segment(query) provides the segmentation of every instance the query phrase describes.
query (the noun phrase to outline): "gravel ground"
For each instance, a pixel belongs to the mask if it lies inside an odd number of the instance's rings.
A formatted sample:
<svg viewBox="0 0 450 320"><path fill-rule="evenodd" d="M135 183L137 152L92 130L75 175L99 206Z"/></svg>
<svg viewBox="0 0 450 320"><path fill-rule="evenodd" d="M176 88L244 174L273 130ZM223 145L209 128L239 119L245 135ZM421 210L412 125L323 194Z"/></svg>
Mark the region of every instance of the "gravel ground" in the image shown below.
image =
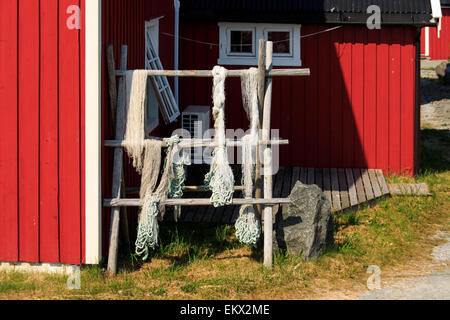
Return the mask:
<svg viewBox="0 0 450 320"><path fill-rule="evenodd" d="M441 84L439 80L429 79L422 79L422 106L421 110L422 124L423 127L432 128L442 130L450 130L450 86Z"/></svg>
<svg viewBox="0 0 450 320"><path fill-rule="evenodd" d="M449 162L450 162L450 151L448 147L450 140L450 85L444 85L438 80L435 72L428 70L422 70L422 95L421 120L423 128L429 128L441 131L443 137L447 137L447 143L443 143L440 139L429 139L423 141L424 145L432 149L437 149L443 152ZM434 76L429 74L429 72L433 72Z"/></svg>
<svg viewBox="0 0 450 320"><path fill-rule="evenodd" d="M444 268L438 272L411 277L407 280L398 281L390 284L379 290L369 291L359 296L360 300L450 300L450 233L439 232L435 237L441 239L446 239L447 243L434 249L432 253L433 263L428 267L432 268L438 266ZM427 61L421 66L426 69L422 71L422 127L434 129L446 134L450 140L450 86L443 85L437 78L436 72L428 69L435 67L439 62ZM448 150L448 145L437 139L438 140L422 141L426 146L435 149L444 150L449 156L450 162L450 150ZM403 276L399 273L399 278Z"/></svg>

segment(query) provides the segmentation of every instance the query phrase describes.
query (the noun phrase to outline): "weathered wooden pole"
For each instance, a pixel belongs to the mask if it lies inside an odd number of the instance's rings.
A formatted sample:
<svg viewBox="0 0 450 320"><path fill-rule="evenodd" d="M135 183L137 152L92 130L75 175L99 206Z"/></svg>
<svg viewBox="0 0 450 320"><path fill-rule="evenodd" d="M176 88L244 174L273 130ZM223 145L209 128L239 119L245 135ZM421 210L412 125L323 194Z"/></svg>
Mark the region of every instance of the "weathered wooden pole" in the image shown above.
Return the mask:
<svg viewBox="0 0 450 320"><path fill-rule="evenodd" d="M259 42L258 65L258 98L259 118L258 131L261 130L263 118L264 100L266 73L265 54L265 50L266 42L262 38ZM264 198L263 197L262 166L261 161L261 146L259 145L257 146L256 155L255 184L255 198L258 199ZM260 205L256 205L258 219L262 218L262 208Z"/></svg>
<svg viewBox="0 0 450 320"><path fill-rule="evenodd" d="M271 269L273 265L273 206L264 206L264 266ZM271 131L271 118L272 96L272 78L267 78L265 88L264 108L263 113L262 140L267 140L271 138L270 129ZM264 199L267 200L272 199L273 195L273 181L272 158L272 154L271 145L264 146ZM273 42L268 41L266 45L266 68L270 71L273 66Z"/></svg>
<svg viewBox="0 0 450 320"><path fill-rule="evenodd" d="M108 265L107 269L109 273L113 275L117 273L118 248L120 224L120 207L116 207L111 209L111 223L109 245ZM125 83L125 79L121 78L119 81L119 86L118 99L116 104L117 108L115 126L115 139L123 140L125 131L125 89L124 91ZM116 148L114 151L114 163L112 187L112 198L120 198L122 192L123 170L123 148ZM121 51L120 70L127 70L127 60L128 46L121 46Z"/></svg>
<svg viewBox="0 0 450 320"><path fill-rule="evenodd" d="M211 70L140 70L146 73L150 77L155 76L178 77L208 78L212 78L213 74ZM270 72L266 72L266 77L289 77L310 76L310 68L303 68L301 69L274 69ZM227 78L240 78L248 69L243 69L241 70L228 70ZM116 76L122 77L126 74L126 70L116 70Z"/></svg>
<svg viewBox="0 0 450 320"><path fill-rule="evenodd" d="M271 206L287 204L292 204L291 200L288 198L257 199L247 199L235 198L230 205L238 206L243 205L256 205ZM160 202L161 205L170 206L174 207L177 206L211 206L213 205L210 198L192 198L190 199L183 198L179 199L167 199ZM104 199L103 203L104 207L140 207L141 203L140 199Z"/></svg>

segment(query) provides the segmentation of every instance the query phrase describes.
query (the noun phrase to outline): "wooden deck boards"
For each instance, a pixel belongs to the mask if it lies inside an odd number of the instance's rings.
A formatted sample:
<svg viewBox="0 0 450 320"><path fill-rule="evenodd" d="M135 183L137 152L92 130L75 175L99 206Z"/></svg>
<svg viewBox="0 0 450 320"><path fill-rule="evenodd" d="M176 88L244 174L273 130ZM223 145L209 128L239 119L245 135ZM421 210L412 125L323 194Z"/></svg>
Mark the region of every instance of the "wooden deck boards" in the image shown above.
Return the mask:
<svg viewBox="0 0 450 320"><path fill-rule="evenodd" d="M339 169L291 168L281 168L274 178L274 187L273 198L280 198L288 197L296 183L298 181L311 185L316 184L322 189L326 197L332 204L333 211L341 211L387 195L390 193L387 183L381 170L353 169ZM223 208L216 208L212 207L186 207L182 209L182 215L179 221L186 222L208 222L230 224L234 224L239 216L239 206L231 206ZM239 192L235 196L240 197L243 195ZM201 196L205 197L205 193Z"/></svg>

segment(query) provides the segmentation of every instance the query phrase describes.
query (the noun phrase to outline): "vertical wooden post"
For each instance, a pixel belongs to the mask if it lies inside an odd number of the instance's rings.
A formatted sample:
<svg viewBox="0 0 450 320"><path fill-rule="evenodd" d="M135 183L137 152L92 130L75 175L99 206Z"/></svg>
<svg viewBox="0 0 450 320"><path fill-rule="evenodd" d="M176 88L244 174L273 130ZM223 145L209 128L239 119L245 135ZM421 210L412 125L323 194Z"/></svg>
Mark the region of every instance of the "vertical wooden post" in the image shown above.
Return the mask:
<svg viewBox="0 0 450 320"><path fill-rule="evenodd" d="M111 122L114 129L116 127L117 105L118 104L117 89L116 72L113 45L108 44L106 48L107 61L108 83L110 102ZM131 250L128 226L128 222L127 209L123 208L120 221L122 237L126 250ZM122 178L121 197L125 197L125 184Z"/></svg>
<svg viewBox="0 0 450 320"><path fill-rule="evenodd" d="M121 212L121 216L120 223L121 231L120 231L122 235L121 238L123 241L124 249L127 253L131 251L131 245L129 233L128 213L126 207L124 207ZM126 191L125 182L123 178L122 180L121 193L121 198L125 198L126 196Z"/></svg>
<svg viewBox="0 0 450 320"><path fill-rule="evenodd" d="M265 78L266 72L266 41L262 39L259 42L258 65L258 94L259 108L260 120L260 124L262 127L263 118L264 106L265 94L266 76Z"/></svg>
<svg viewBox="0 0 450 320"><path fill-rule="evenodd" d="M265 51L265 40L261 39L259 41L258 66L258 98L259 106L260 122L258 128L260 130L262 126L263 116L264 102L265 82L266 78ZM258 146L257 149L256 166L255 175L255 198L260 200L263 196L262 168L261 163L261 146ZM258 218L261 218L262 214L262 207L259 205L256 206L257 210Z"/></svg>
<svg viewBox="0 0 450 320"><path fill-rule="evenodd" d="M264 263L265 267L270 268L273 266L273 206L264 206ZM271 118L272 92L272 78L267 78L265 88L264 108L263 115L262 138L265 142L270 140ZM273 181L272 158L272 153L271 146L267 145L264 149L264 199L272 199L273 195ZM269 72L273 66L273 42L268 41L266 45L267 46L266 59L266 67Z"/></svg>
<svg viewBox="0 0 450 320"><path fill-rule="evenodd" d="M115 61L114 56L113 47L110 43L106 48L107 61L108 77L109 96L110 100L110 106L111 118L113 127L115 127L116 116L117 108L117 88L115 71Z"/></svg>
<svg viewBox="0 0 450 320"><path fill-rule="evenodd" d="M117 274L117 265L118 247L120 223L120 207L116 208L112 208L111 213L111 221L108 263L108 272L111 274ZM119 88L117 104L117 111L115 127L115 138L122 140L124 139L125 127L125 92L124 88L125 84L125 79L122 77L119 81ZM116 148L114 151L114 164L113 175L112 198L120 198L122 192L123 170L123 148ZM127 70L127 56L128 46L122 46L121 52L120 70Z"/></svg>

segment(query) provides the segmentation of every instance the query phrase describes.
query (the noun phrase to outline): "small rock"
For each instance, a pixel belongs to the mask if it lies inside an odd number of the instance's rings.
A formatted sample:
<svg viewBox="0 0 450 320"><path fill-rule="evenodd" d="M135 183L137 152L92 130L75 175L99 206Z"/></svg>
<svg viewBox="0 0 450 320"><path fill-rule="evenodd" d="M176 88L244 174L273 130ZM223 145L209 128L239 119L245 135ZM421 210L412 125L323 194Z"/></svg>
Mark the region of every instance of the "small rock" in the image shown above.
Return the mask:
<svg viewBox="0 0 450 320"><path fill-rule="evenodd" d="M305 259L310 259L319 257L325 248L334 244L334 225L331 210L331 204L327 199L319 187L315 185L306 185L298 181L293 190L290 196L292 204L283 206L276 216L274 230L274 250L280 249L285 250L294 255L300 255Z"/></svg>
<svg viewBox="0 0 450 320"><path fill-rule="evenodd" d="M438 76L444 83L449 84L450 84L450 63L444 62L443 62L437 66L436 69L436 73Z"/></svg>

